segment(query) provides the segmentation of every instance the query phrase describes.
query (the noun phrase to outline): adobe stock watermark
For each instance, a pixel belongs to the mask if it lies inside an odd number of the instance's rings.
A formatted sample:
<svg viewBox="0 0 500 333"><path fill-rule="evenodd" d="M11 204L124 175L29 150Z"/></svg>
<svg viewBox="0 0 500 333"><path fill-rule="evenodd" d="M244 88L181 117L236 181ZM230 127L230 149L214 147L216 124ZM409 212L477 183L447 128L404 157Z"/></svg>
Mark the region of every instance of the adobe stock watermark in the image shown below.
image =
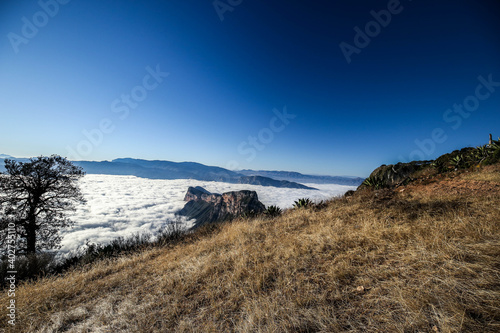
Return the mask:
<svg viewBox="0 0 500 333"><path fill-rule="evenodd" d="M360 54L362 49L366 48L370 43L372 39L377 37L382 32L382 28L386 28L391 23L393 16L401 13L404 9L399 0L390 0L387 4L387 9L384 9L377 12L373 10L369 12L374 19L366 23L363 30L357 26L354 27L355 35L353 39L353 45L343 41L339 45L340 48L348 64L352 63L352 58L353 54Z"/></svg>
<svg viewBox="0 0 500 333"><path fill-rule="evenodd" d="M12 222L8 223L6 243L7 247L7 276L5 279L7 282L7 289L8 303L6 306L7 310L8 324L15 327L16 321L16 277L17 273L15 265L16 261L16 256L17 234L15 224Z"/></svg>
<svg viewBox="0 0 500 333"><path fill-rule="evenodd" d="M36 37L40 29L44 27L49 23L50 19L54 18L59 12L60 6L68 4L71 0L41 0L37 2L41 10L34 13L31 17L31 19L25 16L21 17L22 25L19 34L12 32L7 33L7 37L16 55L19 51L19 48L21 44L27 45L29 41Z"/></svg>
<svg viewBox="0 0 500 333"><path fill-rule="evenodd" d="M242 0L214 0L212 4L221 22L223 22L225 18L224 17L225 13L228 12L233 12L235 8L236 7L240 5L244 1Z"/></svg>
<svg viewBox="0 0 500 333"><path fill-rule="evenodd" d="M134 86L128 94L124 94L112 101L110 106L111 112L117 115L119 120L123 121L129 116L130 112L138 107L140 103L148 97L148 93L156 89L170 73L161 71L159 63L154 70L149 66L145 68L147 73L143 78L141 84ZM84 139L80 140L74 148L68 145L66 148L69 160L80 160L84 157L90 155L94 149L103 143L105 135L111 134L116 129L115 122L110 118L102 118L97 127L89 130L85 129L82 132Z"/></svg>
<svg viewBox="0 0 500 333"><path fill-rule="evenodd" d="M256 158L259 151L263 151L274 139L276 134L281 132L289 125L291 121L297 117L296 115L288 113L286 105L284 106L282 112L275 108L272 111L274 115L270 120L268 126L261 129L256 136L249 135L246 140L240 143L237 148L238 153L243 156L246 156L245 161L250 162ZM230 170L234 170L238 169L240 164L237 161L233 160L228 162L226 168Z"/></svg>
<svg viewBox="0 0 500 333"><path fill-rule="evenodd" d="M452 130L456 131L461 127L464 120L469 118L473 113L479 109L481 102L487 100L496 90L495 88L500 87L500 82L493 81L492 74L489 74L487 79L482 76L477 77L479 83L475 88L474 93L464 98L463 102L460 104L455 103L452 108L446 110L442 116L443 121L449 125ZM424 160L434 153L438 144L443 144L448 138L445 129L440 127L432 130L429 137L422 140L416 139L414 142L418 148L412 151L409 155L409 160ZM409 161L400 155L399 160L405 163Z"/></svg>

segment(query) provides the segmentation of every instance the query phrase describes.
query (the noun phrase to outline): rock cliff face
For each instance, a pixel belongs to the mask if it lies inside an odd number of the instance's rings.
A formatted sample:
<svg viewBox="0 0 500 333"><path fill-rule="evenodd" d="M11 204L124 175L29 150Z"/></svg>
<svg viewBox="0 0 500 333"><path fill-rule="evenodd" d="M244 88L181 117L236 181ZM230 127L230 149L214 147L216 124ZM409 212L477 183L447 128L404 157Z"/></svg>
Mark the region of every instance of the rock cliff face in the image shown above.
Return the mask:
<svg viewBox="0 0 500 333"><path fill-rule="evenodd" d="M222 194L211 193L200 187L189 187L184 199L187 202L183 209L178 212L178 215L185 216L192 219L196 219L195 227L205 224L221 220L228 220L239 216L245 213L261 213L265 210L265 206L258 200L257 192L253 191L239 191L229 192Z"/></svg>

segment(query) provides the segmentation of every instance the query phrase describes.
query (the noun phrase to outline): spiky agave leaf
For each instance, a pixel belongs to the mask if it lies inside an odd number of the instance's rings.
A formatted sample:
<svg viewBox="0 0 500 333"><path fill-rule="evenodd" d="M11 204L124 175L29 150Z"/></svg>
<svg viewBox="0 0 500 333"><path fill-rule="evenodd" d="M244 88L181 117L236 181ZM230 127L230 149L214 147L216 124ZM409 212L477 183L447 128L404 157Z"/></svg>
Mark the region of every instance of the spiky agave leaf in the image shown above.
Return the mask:
<svg viewBox="0 0 500 333"><path fill-rule="evenodd" d="M267 216L272 217L276 217L282 214L282 209L277 206L272 205L272 206L267 207L266 211L263 213Z"/></svg>
<svg viewBox="0 0 500 333"><path fill-rule="evenodd" d="M296 201L295 200L293 207L297 209L300 208L306 208L310 206L312 206L313 202L308 198L302 198Z"/></svg>

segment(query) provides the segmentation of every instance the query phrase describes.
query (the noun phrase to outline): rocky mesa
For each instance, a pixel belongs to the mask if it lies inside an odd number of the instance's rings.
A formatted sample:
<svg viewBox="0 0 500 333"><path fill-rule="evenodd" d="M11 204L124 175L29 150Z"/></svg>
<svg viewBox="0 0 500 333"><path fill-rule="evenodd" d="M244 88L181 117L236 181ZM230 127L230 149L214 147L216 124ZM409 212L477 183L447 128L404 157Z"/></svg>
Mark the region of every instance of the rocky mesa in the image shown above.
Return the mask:
<svg viewBox="0 0 500 333"><path fill-rule="evenodd" d="M178 215L187 217L196 220L194 227L213 222L227 220L246 214L260 214L265 210L265 206L258 200L258 196L256 192L247 190L229 192L220 194L210 192L201 187L189 187L184 199L187 203L185 204L184 208L179 211Z"/></svg>

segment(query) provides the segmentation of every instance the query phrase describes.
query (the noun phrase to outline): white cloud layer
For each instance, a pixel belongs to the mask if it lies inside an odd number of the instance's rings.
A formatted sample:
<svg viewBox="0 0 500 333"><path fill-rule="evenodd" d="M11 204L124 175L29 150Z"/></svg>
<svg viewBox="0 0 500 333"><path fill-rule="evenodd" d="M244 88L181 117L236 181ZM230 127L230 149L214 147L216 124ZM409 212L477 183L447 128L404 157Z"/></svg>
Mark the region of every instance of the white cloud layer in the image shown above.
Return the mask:
<svg viewBox="0 0 500 333"><path fill-rule="evenodd" d="M88 240L91 242L105 244L118 237L128 237L138 233L154 233L167 223L175 219L175 213L185 205L183 198L189 186L200 186L213 193L222 193L230 191L247 190L253 190L257 192L260 201L267 206L276 205L282 208L290 208L298 198L309 198L314 201L319 201L338 196L356 187L348 186L327 184L323 185L315 184L305 184L320 190L311 190L280 188L241 184L233 184L209 181L187 180L159 180L139 178L134 176L86 175L81 181L81 189L88 204L77 207L77 211L71 216L75 223L74 227L60 232L63 236L61 252L65 253L74 251ZM191 226L190 222L186 221L186 227Z"/></svg>

